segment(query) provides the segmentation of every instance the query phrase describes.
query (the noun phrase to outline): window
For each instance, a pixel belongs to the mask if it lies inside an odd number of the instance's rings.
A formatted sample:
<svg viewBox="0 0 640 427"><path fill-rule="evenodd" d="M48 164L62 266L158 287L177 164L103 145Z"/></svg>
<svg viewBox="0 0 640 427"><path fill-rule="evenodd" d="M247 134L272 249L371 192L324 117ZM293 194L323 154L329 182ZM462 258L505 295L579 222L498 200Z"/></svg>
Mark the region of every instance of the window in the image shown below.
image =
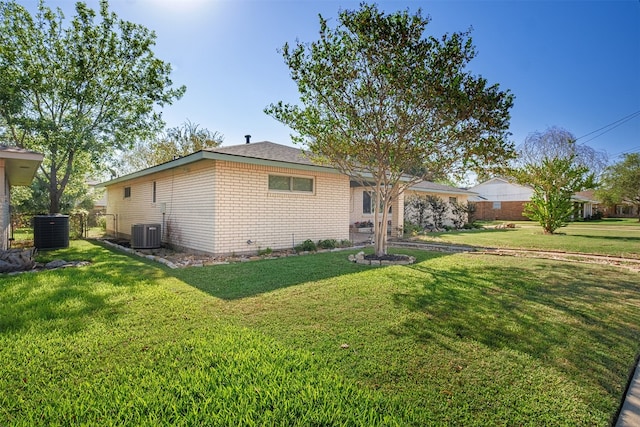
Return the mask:
<svg viewBox="0 0 640 427"><path fill-rule="evenodd" d="M616 205L616 215L620 215L620 216L624 215L628 215L632 214L632 207L628 205Z"/></svg>
<svg viewBox="0 0 640 427"><path fill-rule="evenodd" d="M131 187L124 187L124 198L130 198L131 196Z"/></svg>
<svg viewBox="0 0 640 427"><path fill-rule="evenodd" d="M372 214L373 212L373 201L374 197L372 193L373 192L365 191L363 193L363 211L362 209L363 214Z"/></svg>
<svg viewBox="0 0 640 427"><path fill-rule="evenodd" d="M269 190L283 191L298 192L313 193L313 189L314 185L313 178L307 178L290 176L270 175L269 174L268 185Z"/></svg>
<svg viewBox="0 0 640 427"><path fill-rule="evenodd" d="M501 208L501 201L494 201L493 204L493 209L496 210L500 210Z"/></svg>
<svg viewBox="0 0 640 427"><path fill-rule="evenodd" d="M376 196L374 192L368 191L363 191L363 211L362 209L363 214L373 214L375 210L375 204ZM390 204L388 212L390 215L392 212L392 207ZM382 202L379 207L381 211L382 206Z"/></svg>
<svg viewBox="0 0 640 427"><path fill-rule="evenodd" d="M156 181L153 181L152 186L152 203L156 203L156 190L157 188Z"/></svg>

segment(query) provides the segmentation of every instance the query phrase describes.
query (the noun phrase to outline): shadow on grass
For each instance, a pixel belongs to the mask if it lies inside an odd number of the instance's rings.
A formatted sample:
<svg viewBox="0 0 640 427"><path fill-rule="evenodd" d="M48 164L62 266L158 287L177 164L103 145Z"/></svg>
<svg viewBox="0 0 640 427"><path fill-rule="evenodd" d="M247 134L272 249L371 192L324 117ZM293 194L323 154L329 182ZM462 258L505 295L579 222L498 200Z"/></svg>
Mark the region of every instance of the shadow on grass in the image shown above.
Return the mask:
<svg viewBox="0 0 640 427"><path fill-rule="evenodd" d="M578 234L570 233L571 236L587 238L602 240L623 241L639 241L640 243L640 237L622 236L606 236L600 235ZM640 247L639 250L640 252Z"/></svg>
<svg viewBox="0 0 640 427"><path fill-rule="evenodd" d="M387 268L360 265L348 261L348 255L358 251L348 251L328 252L315 254L274 259L270 259L216 266L173 270L171 274L175 277L213 296L226 300L232 300L255 296L261 294L305 283L323 280L333 277L351 274L378 268ZM419 251L409 252L417 258L417 263L435 256L443 256L447 254L436 254ZM389 252L396 253L408 253L402 250L395 248Z"/></svg>
<svg viewBox="0 0 640 427"><path fill-rule="evenodd" d="M0 288L0 333L22 330L38 325L41 330L63 330L69 333L81 331L89 320L101 319L107 321L114 319L124 308L127 293L133 298L138 286L145 281L164 276L164 272L141 260L134 260L124 254L109 251L94 242L53 251L41 251L38 255L38 262L46 262L56 259L64 259L68 261L89 261L91 265L83 267L24 273L19 275L2 277L4 284Z"/></svg>
<svg viewBox="0 0 640 427"><path fill-rule="evenodd" d="M550 264L541 263L532 268L524 269L490 266L453 267L446 269L430 269L427 264L414 266L427 277L421 286L393 296L395 304L410 310L414 315L393 332L399 335L410 335L419 342L438 342L445 347L450 339L477 341L489 348L519 352L527 355L574 377L584 376L599 384L615 397L623 392L623 384L617 383L610 378L626 378L640 339L640 291L636 280L617 278L615 270L602 272L611 276L605 278L594 275L590 269L565 263Z"/></svg>

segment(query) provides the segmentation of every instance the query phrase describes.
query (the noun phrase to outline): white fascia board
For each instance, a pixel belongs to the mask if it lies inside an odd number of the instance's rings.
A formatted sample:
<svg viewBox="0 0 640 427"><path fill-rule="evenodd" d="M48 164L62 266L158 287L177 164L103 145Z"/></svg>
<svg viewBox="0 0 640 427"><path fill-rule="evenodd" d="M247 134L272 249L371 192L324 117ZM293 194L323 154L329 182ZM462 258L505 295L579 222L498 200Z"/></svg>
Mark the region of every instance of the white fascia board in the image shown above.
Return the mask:
<svg viewBox="0 0 640 427"><path fill-rule="evenodd" d="M202 160L212 160L225 161L248 164L294 169L326 173L343 174L335 168L324 166L310 165L280 161L247 157L207 151L199 151L189 155L139 171L116 178L109 181L97 184L95 188L103 188L123 182L179 167L184 166Z"/></svg>

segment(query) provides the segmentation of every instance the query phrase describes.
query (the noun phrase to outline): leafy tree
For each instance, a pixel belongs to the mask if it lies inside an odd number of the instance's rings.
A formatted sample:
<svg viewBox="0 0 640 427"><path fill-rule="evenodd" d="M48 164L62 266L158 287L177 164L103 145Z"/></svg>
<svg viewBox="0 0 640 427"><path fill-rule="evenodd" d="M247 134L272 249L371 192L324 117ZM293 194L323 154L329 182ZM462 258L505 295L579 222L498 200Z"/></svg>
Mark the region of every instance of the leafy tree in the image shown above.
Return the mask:
<svg viewBox="0 0 640 427"><path fill-rule="evenodd" d="M52 11L41 0L35 17L14 1L0 3L0 71L2 85L0 89L0 114L5 124L4 138L14 145L44 153L46 160L36 178L38 187L47 189L49 197L48 212L55 213L61 211L63 196L70 182L107 161L115 152L129 146L131 141L155 134L163 125L160 115L154 111L154 107L169 104L183 95L185 88L171 88L170 65L155 57L152 51L156 35L142 26L121 20L109 10L107 0L100 1L100 22L94 22L96 12L80 1L76 5L76 15L66 25L61 10ZM83 152L89 156L89 162L82 158Z"/></svg>
<svg viewBox="0 0 640 427"><path fill-rule="evenodd" d="M594 176L586 166L576 164L575 154L568 157L545 157L540 164L529 164L517 171L515 176L519 183L529 185L534 191L530 201L526 204L523 214L532 220L537 221L542 227L545 234L552 234L559 228L565 226L575 213L572 197L574 193L594 186Z"/></svg>
<svg viewBox="0 0 640 427"><path fill-rule="evenodd" d="M293 141L307 145L314 160L336 167L376 194L381 207L374 212L376 255L384 255L387 250L387 226L388 208L406 188L424 179L433 179L464 172L470 168L497 167L512 157L514 147L506 141L513 96L466 70L466 66L476 55L469 32L448 34L438 38L423 35L431 18L423 17L420 10L412 16L408 11L385 14L374 5L362 4L359 10L340 11L336 28L330 28L327 20L320 16L320 39L309 44L297 42L295 46L284 45L282 54L300 94L301 106L285 104L281 101L266 108L265 112L293 129Z"/></svg>
<svg viewBox="0 0 640 427"><path fill-rule="evenodd" d="M132 149L123 153L122 160L118 167L119 171L124 174L147 168L205 149L210 149L220 146L225 137L216 131L211 131L187 120L181 126L168 129L157 140L137 142Z"/></svg>
<svg viewBox="0 0 640 427"><path fill-rule="evenodd" d="M602 162L606 162L606 156L585 145L578 145L573 134L563 128L553 127L543 132L535 132L528 137L518 151L517 167L513 169L511 174L519 184L532 187L534 191L530 202L526 204L523 214L527 217L540 223L546 234L552 234L559 228L566 225L575 213L572 197L576 192L595 187L595 177L598 170L602 170Z"/></svg>
<svg viewBox="0 0 640 427"><path fill-rule="evenodd" d="M597 197L601 200L612 204L626 202L633 204L636 208L640 219L640 153L629 153L624 155L623 160L608 167L605 171L602 178L600 187L596 193Z"/></svg>

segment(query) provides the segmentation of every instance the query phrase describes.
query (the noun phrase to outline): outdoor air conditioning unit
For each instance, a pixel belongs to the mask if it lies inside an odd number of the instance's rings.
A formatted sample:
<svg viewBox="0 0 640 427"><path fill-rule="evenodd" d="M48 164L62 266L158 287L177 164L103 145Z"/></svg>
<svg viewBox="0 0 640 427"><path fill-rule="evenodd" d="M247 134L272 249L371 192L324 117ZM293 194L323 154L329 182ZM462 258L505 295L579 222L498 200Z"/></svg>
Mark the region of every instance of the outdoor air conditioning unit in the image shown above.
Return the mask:
<svg viewBox="0 0 640 427"><path fill-rule="evenodd" d="M161 244L161 224L134 224L131 228L131 247L135 249L149 249L160 248Z"/></svg>

